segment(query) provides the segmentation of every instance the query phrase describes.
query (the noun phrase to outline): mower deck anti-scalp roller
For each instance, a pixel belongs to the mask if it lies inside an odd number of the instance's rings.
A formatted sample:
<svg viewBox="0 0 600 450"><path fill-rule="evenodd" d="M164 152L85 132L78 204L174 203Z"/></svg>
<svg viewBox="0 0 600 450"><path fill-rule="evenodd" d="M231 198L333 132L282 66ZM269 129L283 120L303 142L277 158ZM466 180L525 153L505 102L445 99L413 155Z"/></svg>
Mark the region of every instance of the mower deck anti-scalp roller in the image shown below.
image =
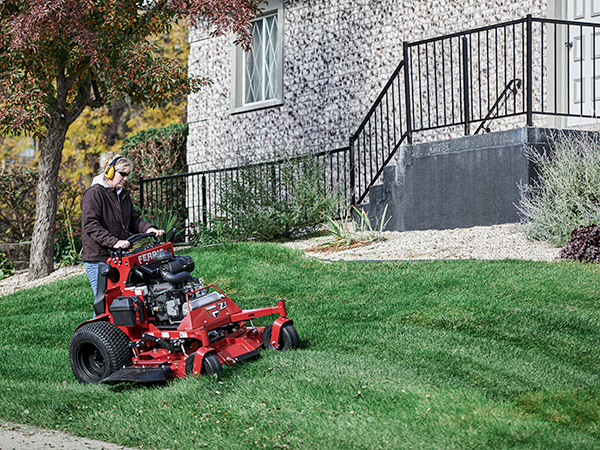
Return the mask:
<svg viewBox="0 0 600 450"><path fill-rule="evenodd" d="M261 347L281 350L296 349L299 343L297 332L287 314L284 300L278 300L276 306L243 311L237 304L214 285L204 286L203 281L191 275L195 265L191 257L175 255L172 242L159 243L155 240L132 251L117 250L99 269L97 294L94 303L95 317L79 325L72 336L69 346L69 358L74 375L79 381L87 383L115 383L126 382L155 383L178 377L209 375L220 373L223 364L230 365L257 355ZM271 315L280 316L266 327L253 326L253 319ZM131 244L142 238L154 237L151 233L129 237Z"/></svg>

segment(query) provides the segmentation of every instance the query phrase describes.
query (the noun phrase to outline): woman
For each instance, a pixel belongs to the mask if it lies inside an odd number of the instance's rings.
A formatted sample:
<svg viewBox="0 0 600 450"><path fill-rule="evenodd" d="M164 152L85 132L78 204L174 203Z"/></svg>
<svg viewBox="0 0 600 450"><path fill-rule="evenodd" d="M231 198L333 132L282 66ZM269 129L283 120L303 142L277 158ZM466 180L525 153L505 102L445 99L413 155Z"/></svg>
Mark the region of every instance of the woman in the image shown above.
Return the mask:
<svg viewBox="0 0 600 450"><path fill-rule="evenodd" d="M109 249L127 249L131 244L127 239L131 234L146 233L153 233L157 236L163 235L165 230L159 230L153 225L142 220L134 209L129 192L123 188L131 171L133 166L130 160L113 152L108 152L101 155L99 161L101 172L93 180L91 187L85 191L81 199L82 221L82 257L95 297L97 290L97 280L99 263L106 261L109 256Z"/></svg>

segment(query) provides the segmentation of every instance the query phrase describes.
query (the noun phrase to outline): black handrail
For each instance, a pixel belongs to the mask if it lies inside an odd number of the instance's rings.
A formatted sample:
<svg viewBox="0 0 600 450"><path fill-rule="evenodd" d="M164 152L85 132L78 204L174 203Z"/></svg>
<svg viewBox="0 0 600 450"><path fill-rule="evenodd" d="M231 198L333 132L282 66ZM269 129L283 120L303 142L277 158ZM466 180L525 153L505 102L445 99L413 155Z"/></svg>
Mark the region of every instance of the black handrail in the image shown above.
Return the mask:
<svg viewBox="0 0 600 450"><path fill-rule="evenodd" d="M140 208L151 210L156 207L167 209L166 205L177 204L173 212L179 220L190 225L194 223L201 223L208 226L212 217L219 217L222 213L219 203L220 189L232 180L241 180L240 173L244 170L253 170L263 175L273 188L275 193L284 197L287 191L280 184L280 172L282 165L301 161L306 156L295 156L225 168L214 169L142 179L140 180L141 190ZM345 147L338 149L313 153L313 157L324 161L326 165L326 177L324 181L330 188L334 189L340 186L345 193L351 191L347 176L350 172L349 167L349 148Z"/></svg>
<svg viewBox="0 0 600 450"><path fill-rule="evenodd" d="M582 100L579 104L572 103L576 93L582 99L584 92L583 84L576 90L568 81L574 70L583 71L582 58L574 62L571 46L564 47L564 39L568 43L572 34L591 30L592 36L600 32L600 24L533 17L529 15L524 18L404 44L403 59L350 140L351 158L352 204L360 203L367 197L369 188L379 181L384 165L390 162L403 143L411 144L416 133L425 139L436 130L444 129L445 138L469 133L472 124L479 124L476 133L489 127L490 120L501 121L499 126L514 127L521 123L533 127L536 115L564 117L597 118L596 84L591 85L593 107L586 109ZM402 105L401 113L391 118L380 113L390 104L391 96L396 105ZM381 136L387 136L390 125L394 129L403 129L389 147ZM404 85L403 99L392 92L395 87ZM596 77L596 65L592 64L594 77ZM561 103L560 98L566 98L567 102Z"/></svg>
<svg viewBox="0 0 600 450"><path fill-rule="evenodd" d="M518 93L518 91L522 86L522 79L512 79L504 89L496 101L482 121L477 129L474 134L478 134L482 130L483 130L489 133L491 131L489 127L486 126L487 122L496 117L493 115L501 106L504 102L508 101L508 96L512 93L515 97Z"/></svg>

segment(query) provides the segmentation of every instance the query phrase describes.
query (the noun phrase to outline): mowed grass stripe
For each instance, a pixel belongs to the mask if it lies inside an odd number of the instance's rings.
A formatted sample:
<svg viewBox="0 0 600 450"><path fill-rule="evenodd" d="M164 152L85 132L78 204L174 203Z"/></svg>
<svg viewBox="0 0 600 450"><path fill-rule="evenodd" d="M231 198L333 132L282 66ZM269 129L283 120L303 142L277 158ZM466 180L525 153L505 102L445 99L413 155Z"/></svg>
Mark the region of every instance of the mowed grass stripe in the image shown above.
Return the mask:
<svg viewBox="0 0 600 450"><path fill-rule="evenodd" d="M260 357L225 369L218 378L185 379L154 387L116 387L79 385L69 370L67 345L76 324L91 316L91 294L85 275L0 298L0 418L67 430L77 434L142 448L332 448L597 448L600 444L598 362L600 277L596 266L567 263L536 263L524 261L454 261L365 263L312 261L301 257L300 253L269 244L239 244L186 250L196 261L195 275L217 285L245 309L269 305L283 297L300 336L301 350L282 353L262 351Z"/></svg>

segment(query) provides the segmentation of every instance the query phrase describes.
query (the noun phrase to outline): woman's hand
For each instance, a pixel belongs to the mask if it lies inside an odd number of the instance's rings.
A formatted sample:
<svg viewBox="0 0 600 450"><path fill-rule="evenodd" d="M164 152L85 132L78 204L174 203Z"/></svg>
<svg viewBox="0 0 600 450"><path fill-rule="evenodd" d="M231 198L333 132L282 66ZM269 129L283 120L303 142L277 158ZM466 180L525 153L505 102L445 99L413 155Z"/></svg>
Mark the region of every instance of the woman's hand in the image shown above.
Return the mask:
<svg viewBox="0 0 600 450"><path fill-rule="evenodd" d="M118 240L113 246L113 248L118 249L124 249L129 248L131 244L129 241L125 240Z"/></svg>
<svg viewBox="0 0 600 450"><path fill-rule="evenodd" d="M156 237L157 236L162 236L165 232L165 231L161 229L162 230L157 229L153 227L152 227L147 230L147 233L154 233Z"/></svg>

